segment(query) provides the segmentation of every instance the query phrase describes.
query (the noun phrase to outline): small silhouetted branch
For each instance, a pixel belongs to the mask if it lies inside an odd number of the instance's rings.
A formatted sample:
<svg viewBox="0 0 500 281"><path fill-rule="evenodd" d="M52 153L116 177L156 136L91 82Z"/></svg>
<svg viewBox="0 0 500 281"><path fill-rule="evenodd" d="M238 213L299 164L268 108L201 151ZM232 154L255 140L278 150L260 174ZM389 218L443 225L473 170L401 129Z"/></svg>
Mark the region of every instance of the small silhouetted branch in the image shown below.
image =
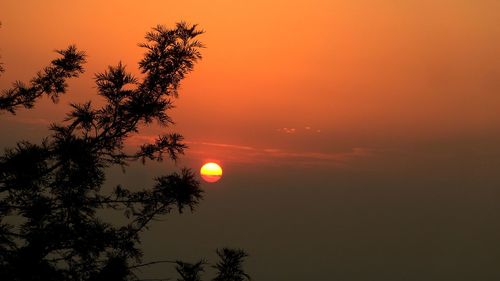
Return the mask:
<svg viewBox="0 0 500 281"><path fill-rule="evenodd" d="M178 279L178 281L201 281L201 275L204 271L204 266L206 265L206 261L205 260L201 260L196 263L189 263L178 261L177 263L176 270L179 275L180 275L182 279Z"/></svg>
<svg viewBox="0 0 500 281"><path fill-rule="evenodd" d="M134 281L165 281L172 280L172 278L155 278L151 279L134 279Z"/></svg>
<svg viewBox="0 0 500 281"><path fill-rule="evenodd" d="M85 53L77 50L76 46L72 45L66 49L55 51L63 57L53 60L49 66L45 67L43 71L39 71L36 76L32 79L28 85L25 84L20 81L16 81L11 89L3 91L0 97L0 110L10 111L14 115L20 106L27 108L32 108L36 100L45 94L51 98L55 102L57 102L59 95L65 93L68 86L66 80L72 77L77 77L84 72L83 65L86 61L86 57Z"/></svg>
<svg viewBox="0 0 500 281"><path fill-rule="evenodd" d="M212 281L239 281L250 280L250 276L244 272L243 268L243 264L244 260L248 255L245 251L240 249L235 249L224 248L216 250L218 256L220 260L217 264L213 266L217 271L217 276Z"/></svg>
<svg viewBox="0 0 500 281"><path fill-rule="evenodd" d="M174 264L178 262L174 261L168 260L159 260L161 261L156 261L140 264L128 267L130 269L134 269L142 267L144 267L152 265L166 263L170 263Z"/></svg>

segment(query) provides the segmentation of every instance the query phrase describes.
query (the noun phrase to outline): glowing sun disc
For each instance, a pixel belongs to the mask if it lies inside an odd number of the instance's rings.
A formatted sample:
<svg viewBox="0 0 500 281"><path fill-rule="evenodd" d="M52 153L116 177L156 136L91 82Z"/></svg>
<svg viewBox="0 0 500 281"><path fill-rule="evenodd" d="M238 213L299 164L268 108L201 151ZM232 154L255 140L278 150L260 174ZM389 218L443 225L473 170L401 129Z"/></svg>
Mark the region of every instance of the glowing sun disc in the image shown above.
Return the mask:
<svg viewBox="0 0 500 281"><path fill-rule="evenodd" d="M203 165L200 170L201 177L207 182L212 183L217 182L222 176L222 168L216 163L210 162Z"/></svg>

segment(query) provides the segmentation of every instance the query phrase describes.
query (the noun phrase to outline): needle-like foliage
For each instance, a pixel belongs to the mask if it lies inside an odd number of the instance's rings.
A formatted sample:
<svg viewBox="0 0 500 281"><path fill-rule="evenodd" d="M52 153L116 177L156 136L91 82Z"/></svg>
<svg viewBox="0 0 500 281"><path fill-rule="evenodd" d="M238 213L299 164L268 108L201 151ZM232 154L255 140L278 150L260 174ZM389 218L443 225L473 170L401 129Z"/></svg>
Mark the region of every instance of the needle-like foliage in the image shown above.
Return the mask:
<svg viewBox="0 0 500 281"><path fill-rule="evenodd" d="M51 61L50 65L39 71L36 75L28 84L19 81L13 82L13 87L7 90L3 91L0 97L0 110L6 110L14 114L22 106L26 108L32 108L36 100L45 94L55 102L57 102L60 95L66 93L68 86L66 80L72 77L78 77L84 70L82 64L85 63L85 53L78 51L75 45L73 45L64 50L55 51L63 57Z"/></svg>
<svg viewBox="0 0 500 281"><path fill-rule="evenodd" d="M221 260L217 264L213 266L217 271L217 276L212 281L241 281L250 280L249 275L244 272L243 268L243 264L244 260L248 255L245 251L238 249L233 249L225 248L217 250L217 254Z"/></svg>
<svg viewBox="0 0 500 281"><path fill-rule="evenodd" d="M138 63L142 78L132 76L121 63L95 75L97 91L106 101L103 106L96 107L89 101L82 104L73 104L63 123L50 125L51 134L39 144L20 142L0 156L0 280L137 280L135 270L141 266L140 234L159 216L186 209L193 211L202 199L203 193L192 171L186 169L156 178L154 186L128 188L118 185L111 191L105 192L106 169L115 165L124 167L131 161L175 159L187 149L180 134L170 132L159 136L156 141L140 145L135 153L125 151L125 142L143 126L156 122L167 128L173 123L168 113L172 107L181 81L201 57L199 49L203 47L197 38L202 32L194 25L179 22L173 30L159 25L146 35L146 42L139 45L146 49L143 59ZM28 83L17 82L0 95L0 111L14 114L21 108L32 108L40 96L47 95L54 101L67 90L67 80L83 73L86 54L70 45L67 49L57 51L60 57L54 60ZM204 263L190 264L177 262L177 270L184 280L197 280ZM107 221L99 214L99 210L114 210L122 213L128 222L121 226Z"/></svg>

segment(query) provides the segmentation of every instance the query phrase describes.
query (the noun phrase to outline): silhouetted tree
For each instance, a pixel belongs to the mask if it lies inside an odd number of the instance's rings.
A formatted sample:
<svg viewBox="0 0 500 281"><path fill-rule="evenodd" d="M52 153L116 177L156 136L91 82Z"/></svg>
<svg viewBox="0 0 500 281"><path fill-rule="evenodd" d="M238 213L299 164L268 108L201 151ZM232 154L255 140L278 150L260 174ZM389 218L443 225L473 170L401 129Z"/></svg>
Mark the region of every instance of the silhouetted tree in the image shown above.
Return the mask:
<svg viewBox="0 0 500 281"><path fill-rule="evenodd" d="M134 190L118 185L112 191L104 192L105 169L115 165L124 167L132 161L141 160L144 164L147 159L161 161L165 158L176 160L186 147L182 142L183 137L176 133L161 134L155 142L141 145L135 153L127 153L124 148L124 142L142 127L155 121L166 128L173 123L167 111L172 108L181 81L201 57L199 50L204 46L196 39L202 32L194 25L179 22L173 30L160 25L145 35L146 42L139 45L147 50L139 63L140 79L127 72L121 62L94 76L98 94L106 100L104 106L96 107L89 101L82 104L72 104L64 123L50 125L51 134L39 144L23 141L0 157L0 280L138 280L134 270L153 263L141 263L142 252L139 246L141 233L159 216L186 209L193 211L202 198L203 193L192 171L188 169L157 177L153 187ZM67 79L80 76L87 56L73 45L57 52L60 56L41 71L27 84L18 81L0 95L0 110L15 114L21 107L32 108L39 97L47 95L55 102L67 89ZM215 266L219 273L215 280L236 281L248 276L241 270L241 263L246 254L239 250L223 249L217 253L222 260ZM175 261L177 271L183 281L199 281L205 261L192 264ZM124 226L105 221L97 212L104 209L120 211L128 221Z"/></svg>
<svg viewBox="0 0 500 281"><path fill-rule="evenodd" d="M235 249L224 248L216 250L219 260L212 268L216 269L216 276L211 280L216 281L241 281L250 280L250 276L243 271L243 264L244 260L248 255L246 252L240 249ZM202 281L200 274L204 272L204 265L207 263L203 260L193 264L177 261L176 269L181 277L178 281Z"/></svg>
<svg viewBox="0 0 500 281"><path fill-rule="evenodd" d="M205 263L204 261L200 261L196 263L192 264L179 261L177 263L176 270L180 276L180 278L176 280L181 281L201 281L201 273L204 272L204 267Z"/></svg>
<svg viewBox="0 0 500 281"><path fill-rule="evenodd" d="M217 275L213 281L242 281L250 279L249 275L245 273L242 266L244 259L249 255L244 251L239 249L237 250L225 248L220 250L216 250L220 260L214 267L217 271Z"/></svg>

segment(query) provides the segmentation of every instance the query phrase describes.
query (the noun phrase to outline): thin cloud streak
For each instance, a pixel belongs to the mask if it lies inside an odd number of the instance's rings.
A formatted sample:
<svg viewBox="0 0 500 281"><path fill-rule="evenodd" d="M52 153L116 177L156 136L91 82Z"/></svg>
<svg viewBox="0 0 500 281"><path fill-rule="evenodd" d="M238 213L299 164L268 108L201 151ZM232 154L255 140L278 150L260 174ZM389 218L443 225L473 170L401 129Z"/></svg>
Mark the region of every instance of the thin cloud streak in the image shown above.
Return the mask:
<svg viewBox="0 0 500 281"><path fill-rule="evenodd" d="M376 153L374 149L359 147L353 148L347 151L335 152L296 151L287 150L275 148L259 148L255 147L220 143L198 142L189 142L190 148L185 155L189 158L201 157L210 158L221 158L226 161L242 163L262 163L291 164L302 164L309 165L328 164L344 166L357 159L369 157Z"/></svg>
<svg viewBox="0 0 500 281"><path fill-rule="evenodd" d="M184 157L188 160L199 159L219 159L225 162L244 163L252 163L285 164L322 165L326 164L340 166L346 166L354 161L372 156L377 152L375 149L363 147L355 147L345 151L333 152L309 151L300 151L288 150L277 148L262 148L245 145L222 143L199 141L184 141L189 146ZM133 137L127 142L127 146L138 146L144 143L149 143L154 142L157 136L153 135L138 135Z"/></svg>
<svg viewBox="0 0 500 281"><path fill-rule="evenodd" d="M237 145L231 144L220 143L202 142L196 142L186 141L185 143L189 145L191 144L200 145L214 146L219 147L232 149L249 150L255 150L255 148L248 146Z"/></svg>

